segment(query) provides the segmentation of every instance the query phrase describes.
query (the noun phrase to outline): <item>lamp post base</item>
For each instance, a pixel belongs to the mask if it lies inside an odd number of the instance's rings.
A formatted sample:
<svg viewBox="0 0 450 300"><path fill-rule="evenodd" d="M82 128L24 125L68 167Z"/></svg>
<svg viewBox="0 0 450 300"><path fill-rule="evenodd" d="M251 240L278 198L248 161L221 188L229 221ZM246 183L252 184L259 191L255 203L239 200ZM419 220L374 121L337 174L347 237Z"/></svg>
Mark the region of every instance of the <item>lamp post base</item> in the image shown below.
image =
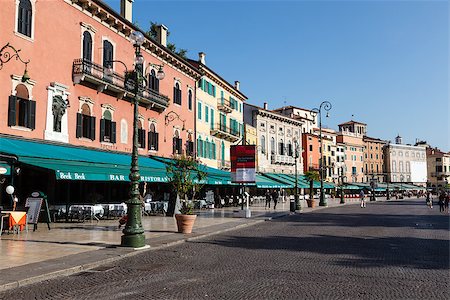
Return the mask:
<svg viewBox="0 0 450 300"><path fill-rule="evenodd" d="M121 235L121 246L123 247L127 247L140 248L145 246L145 238L144 234L140 233L140 234Z"/></svg>
<svg viewBox="0 0 450 300"><path fill-rule="evenodd" d="M327 201L325 199L324 195L322 194L321 193L320 198L319 206L326 206L324 207L328 206Z"/></svg>

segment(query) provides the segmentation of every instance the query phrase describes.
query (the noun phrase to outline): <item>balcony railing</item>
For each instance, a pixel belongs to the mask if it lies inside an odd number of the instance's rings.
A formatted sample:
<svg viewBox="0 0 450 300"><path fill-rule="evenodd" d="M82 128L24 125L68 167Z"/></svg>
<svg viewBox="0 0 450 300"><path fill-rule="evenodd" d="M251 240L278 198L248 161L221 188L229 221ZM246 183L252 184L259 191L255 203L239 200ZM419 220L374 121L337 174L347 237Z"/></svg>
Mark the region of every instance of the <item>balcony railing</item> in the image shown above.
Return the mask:
<svg viewBox="0 0 450 300"><path fill-rule="evenodd" d="M223 124L213 124L215 125L211 127L211 135L215 136L222 139L232 142L235 142L239 140L241 136L241 134L239 131L226 126Z"/></svg>
<svg viewBox="0 0 450 300"><path fill-rule="evenodd" d="M224 112L227 113L231 113L233 109L233 107L231 105L230 101L224 98L219 98L217 101L217 106L219 110Z"/></svg>
<svg viewBox="0 0 450 300"><path fill-rule="evenodd" d="M272 154L271 157L271 163L274 164L293 165L295 165L295 161L294 157L283 155Z"/></svg>
<svg viewBox="0 0 450 300"><path fill-rule="evenodd" d="M134 97L134 80L125 77L115 72L111 74L107 73L105 67L84 59L75 59L73 63L72 75L74 84L82 84L95 87L97 91L102 92L106 90L114 94L118 99L125 98L130 99ZM139 90L139 101L149 107L147 108L158 110L163 110L169 106L169 98L166 96L146 87L141 87Z"/></svg>

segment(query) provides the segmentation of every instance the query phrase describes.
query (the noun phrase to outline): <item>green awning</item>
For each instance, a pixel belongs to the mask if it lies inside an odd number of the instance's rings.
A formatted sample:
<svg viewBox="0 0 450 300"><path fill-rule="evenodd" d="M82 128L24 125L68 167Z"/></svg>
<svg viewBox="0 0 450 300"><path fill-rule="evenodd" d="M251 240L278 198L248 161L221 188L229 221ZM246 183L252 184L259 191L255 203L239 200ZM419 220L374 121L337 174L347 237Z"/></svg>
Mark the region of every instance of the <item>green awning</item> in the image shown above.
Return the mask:
<svg viewBox="0 0 450 300"><path fill-rule="evenodd" d="M256 176L256 184L257 188L290 188L291 186L287 184L284 184L278 181L274 180L262 175L258 174Z"/></svg>
<svg viewBox="0 0 450 300"><path fill-rule="evenodd" d="M131 155L104 151L92 150L84 148L51 144L41 142L0 137L0 152L17 156L19 162L30 165L55 171L56 180L77 180L100 181L129 181L128 176L130 172ZM155 161L147 157L139 157L138 161L141 177L141 181L154 182L167 182L166 172L163 164Z"/></svg>

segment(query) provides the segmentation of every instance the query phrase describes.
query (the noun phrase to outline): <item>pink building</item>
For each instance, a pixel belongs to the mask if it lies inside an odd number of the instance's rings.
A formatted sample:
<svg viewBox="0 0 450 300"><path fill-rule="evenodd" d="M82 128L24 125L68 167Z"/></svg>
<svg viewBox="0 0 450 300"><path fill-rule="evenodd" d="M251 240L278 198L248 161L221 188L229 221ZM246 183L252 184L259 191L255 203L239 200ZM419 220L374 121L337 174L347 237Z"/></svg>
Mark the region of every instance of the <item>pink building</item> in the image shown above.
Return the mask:
<svg viewBox="0 0 450 300"><path fill-rule="evenodd" d="M3 103L0 107L0 134L62 145L80 146L95 149L131 153L132 144L133 108L131 101L134 97L125 86L125 72L134 69L134 48L129 35L137 29L131 22L132 0L123 0L121 16L99 0L44 1L30 0L4 0L0 12L0 47L7 43L20 50L21 59L30 60L27 67L30 80L21 82L24 66L20 61L13 59L3 65L0 71L0 98ZM195 137L195 85L200 76L197 70L184 60L166 48L167 28L162 25L159 29L157 42L147 37L141 49L144 60L144 69L147 84L140 98L139 113L139 154L169 157L174 153L193 153ZM159 81L156 75L161 65L166 77ZM124 65L111 60L123 61Z"/></svg>

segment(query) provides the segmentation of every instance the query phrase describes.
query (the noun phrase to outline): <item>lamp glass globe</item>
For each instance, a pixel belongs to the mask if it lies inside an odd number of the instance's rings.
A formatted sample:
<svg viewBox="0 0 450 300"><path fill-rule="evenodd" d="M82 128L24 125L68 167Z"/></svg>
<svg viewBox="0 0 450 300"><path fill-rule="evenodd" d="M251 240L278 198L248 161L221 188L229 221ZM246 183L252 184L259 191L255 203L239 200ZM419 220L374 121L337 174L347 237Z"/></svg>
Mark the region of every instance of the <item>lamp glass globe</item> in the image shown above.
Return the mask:
<svg viewBox="0 0 450 300"><path fill-rule="evenodd" d="M6 187L6 192L10 195L12 195L13 194L15 189L14 188L14 187L10 185Z"/></svg>

